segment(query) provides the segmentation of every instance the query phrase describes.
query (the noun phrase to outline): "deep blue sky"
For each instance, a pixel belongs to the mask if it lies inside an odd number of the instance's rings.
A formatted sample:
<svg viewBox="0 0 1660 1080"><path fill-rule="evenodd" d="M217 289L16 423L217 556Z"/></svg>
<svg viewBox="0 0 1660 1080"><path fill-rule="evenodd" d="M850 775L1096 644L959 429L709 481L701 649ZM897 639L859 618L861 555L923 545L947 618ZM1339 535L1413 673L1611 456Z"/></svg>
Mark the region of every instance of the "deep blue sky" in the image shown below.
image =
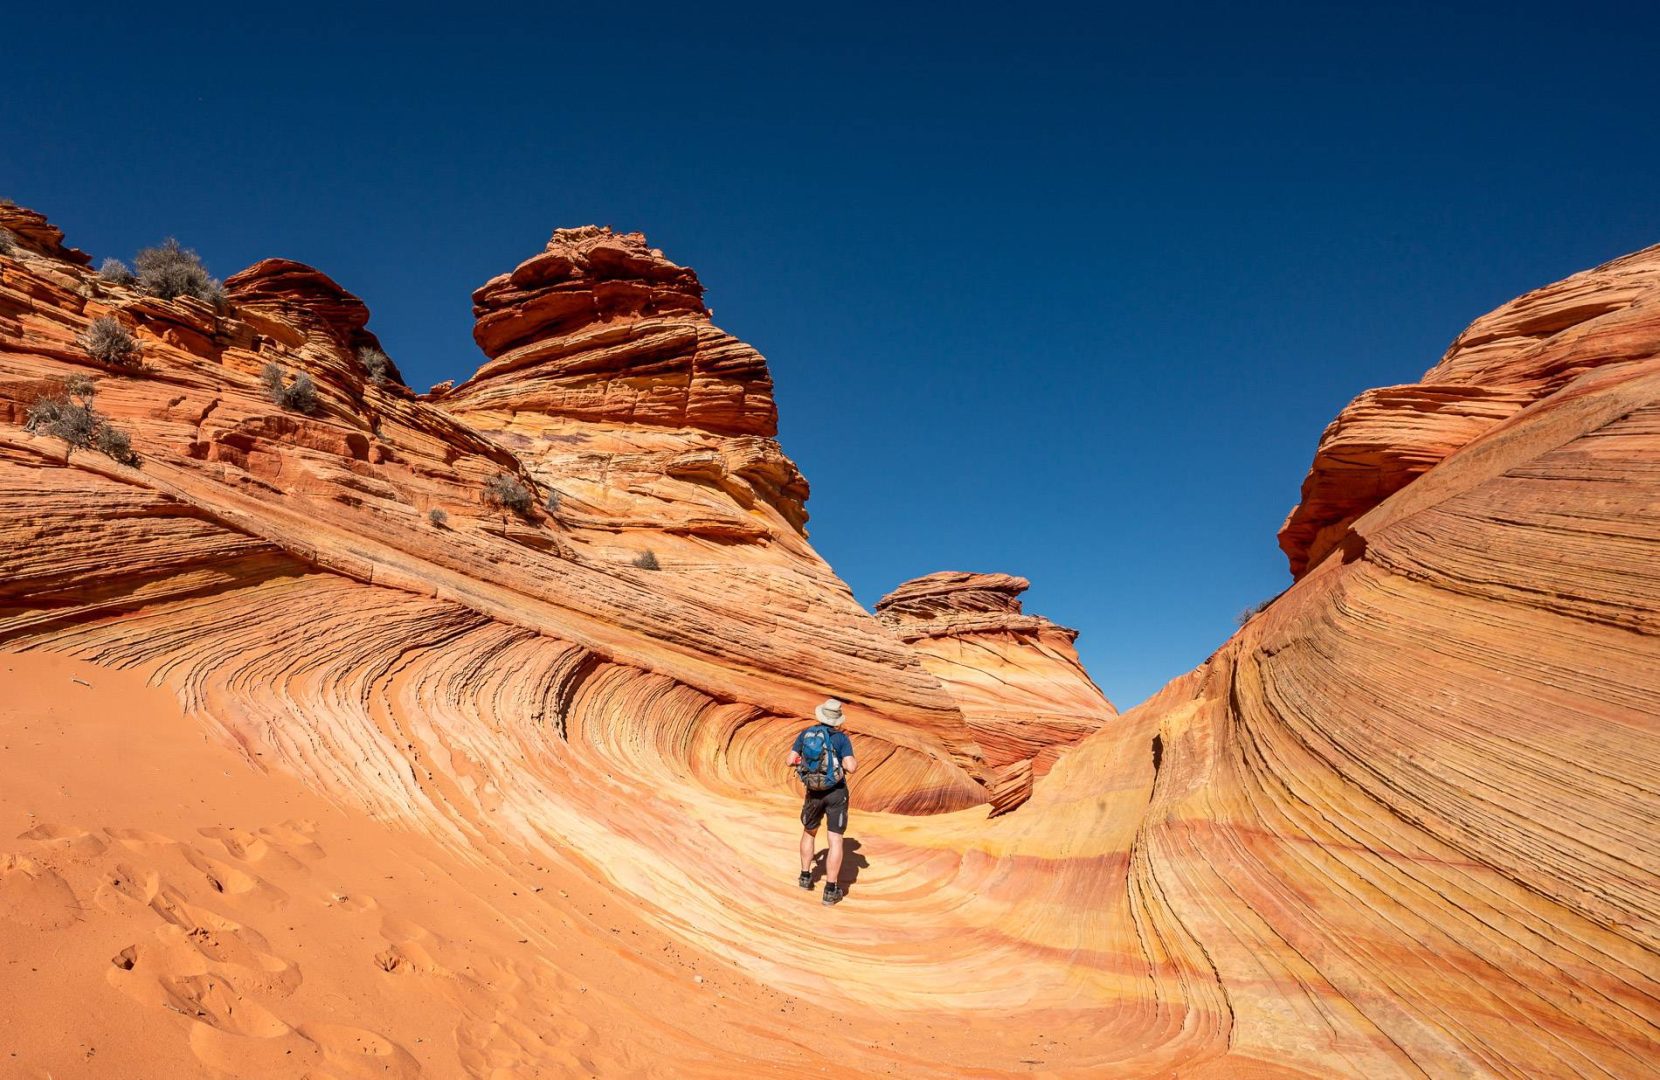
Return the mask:
<svg viewBox="0 0 1660 1080"><path fill-rule="evenodd" d="M177 234L223 276L269 254L313 262L369 301L375 330L415 385L468 375L481 359L470 339L469 290L539 249L553 227L596 222L637 230L703 277L719 324L765 352L778 383L783 443L812 482L813 541L868 606L899 581L941 568L1004 570L1032 578L1027 608L1083 630L1079 648L1101 686L1124 708L1200 661L1231 632L1237 610L1289 584L1274 538L1325 424L1359 390L1417 378L1469 320L1520 292L1660 239L1660 6L1557 4L1310 6L1267 13L1245 4L1112 11L1101 5L751 6L562 5L546 16L521 5L351 16L301 5L123 6L117 17L62 3L8 15L0 114L0 193L46 212L99 258Z"/></svg>

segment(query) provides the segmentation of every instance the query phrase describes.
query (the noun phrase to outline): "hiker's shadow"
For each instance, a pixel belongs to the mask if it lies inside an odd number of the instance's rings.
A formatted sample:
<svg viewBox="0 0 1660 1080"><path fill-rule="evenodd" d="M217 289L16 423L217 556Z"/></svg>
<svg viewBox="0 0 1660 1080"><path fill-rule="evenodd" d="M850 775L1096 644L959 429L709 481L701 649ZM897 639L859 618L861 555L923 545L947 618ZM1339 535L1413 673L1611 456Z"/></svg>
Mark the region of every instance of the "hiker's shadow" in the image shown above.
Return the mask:
<svg viewBox="0 0 1660 1080"><path fill-rule="evenodd" d="M869 859L862 853L860 840L849 838L843 840L843 856L839 883L849 892L857 882L861 872L869 867ZM815 856L811 880L816 884L825 877L828 850L818 851Z"/></svg>

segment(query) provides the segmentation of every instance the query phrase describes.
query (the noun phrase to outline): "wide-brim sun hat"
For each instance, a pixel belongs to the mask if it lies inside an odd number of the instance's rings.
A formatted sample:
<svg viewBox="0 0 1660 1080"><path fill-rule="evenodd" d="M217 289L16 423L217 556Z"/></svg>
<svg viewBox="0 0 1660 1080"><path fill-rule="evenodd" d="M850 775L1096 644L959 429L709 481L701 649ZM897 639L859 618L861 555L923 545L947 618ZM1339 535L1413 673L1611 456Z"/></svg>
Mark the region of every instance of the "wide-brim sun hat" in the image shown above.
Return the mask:
<svg viewBox="0 0 1660 1080"><path fill-rule="evenodd" d="M815 708L814 713L819 722L832 727L840 727L844 720L841 701L831 698Z"/></svg>

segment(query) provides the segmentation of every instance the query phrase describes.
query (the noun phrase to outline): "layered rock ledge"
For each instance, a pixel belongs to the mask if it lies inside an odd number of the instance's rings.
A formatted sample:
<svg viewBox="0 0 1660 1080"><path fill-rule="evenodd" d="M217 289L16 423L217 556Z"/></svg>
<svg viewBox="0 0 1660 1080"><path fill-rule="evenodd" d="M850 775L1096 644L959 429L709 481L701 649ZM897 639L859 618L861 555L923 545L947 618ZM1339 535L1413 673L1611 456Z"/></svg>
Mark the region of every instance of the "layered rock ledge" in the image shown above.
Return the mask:
<svg viewBox="0 0 1660 1080"><path fill-rule="evenodd" d="M876 618L920 653L925 667L939 677L961 709L989 767L988 788L994 814L1006 813L1030 798L1034 779L1046 775L1064 750L1094 732L1117 712L1084 670L1074 647L1077 631L1023 612L1019 596L1029 588L1029 580L1009 575L945 571L906 582L876 603Z"/></svg>
<svg viewBox="0 0 1660 1080"><path fill-rule="evenodd" d="M1279 530L1279 543L1296 578L1340 547L1351 523L1460 448L1590 370L1633 362L1652 356L1660 344L1660 244L1526 294L1473 322L1418 383L1366 391L1347 406L1323 433L1299 500Z"/></svg>
<svg viewBox="0 0 1660 1080"><path fill-rule="evenodd" d="M474 377L446 394L446 404L458 409L541 413L585 420L696 429L724 435L773 436L778 426L771 379L763 358L753 348L713 326L695 273L668 260L639 233L616 233L604 226L556 230L544 251L474 292L475 339L490 360Z"/></svg>

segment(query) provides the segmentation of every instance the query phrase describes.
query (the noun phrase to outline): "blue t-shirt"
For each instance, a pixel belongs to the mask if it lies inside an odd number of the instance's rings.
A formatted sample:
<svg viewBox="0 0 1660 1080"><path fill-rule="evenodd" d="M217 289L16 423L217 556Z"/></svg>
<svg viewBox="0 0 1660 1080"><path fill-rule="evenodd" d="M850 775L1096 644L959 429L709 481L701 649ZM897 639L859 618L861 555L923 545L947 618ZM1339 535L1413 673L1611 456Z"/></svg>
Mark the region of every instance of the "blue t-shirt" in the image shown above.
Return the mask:
<svg viewBox="0 0 1660 1080"><path fill-rule="evenodd" d="M846 777L841 762L845 759L854 756L850 738L842 731L834 729L827 729L831 732L829 740L830 749L836 760L836 768L841 782L845 782ZM798 734L792 746L793 752L800 756L803 751L803 739L808 728Z"/></svg>

